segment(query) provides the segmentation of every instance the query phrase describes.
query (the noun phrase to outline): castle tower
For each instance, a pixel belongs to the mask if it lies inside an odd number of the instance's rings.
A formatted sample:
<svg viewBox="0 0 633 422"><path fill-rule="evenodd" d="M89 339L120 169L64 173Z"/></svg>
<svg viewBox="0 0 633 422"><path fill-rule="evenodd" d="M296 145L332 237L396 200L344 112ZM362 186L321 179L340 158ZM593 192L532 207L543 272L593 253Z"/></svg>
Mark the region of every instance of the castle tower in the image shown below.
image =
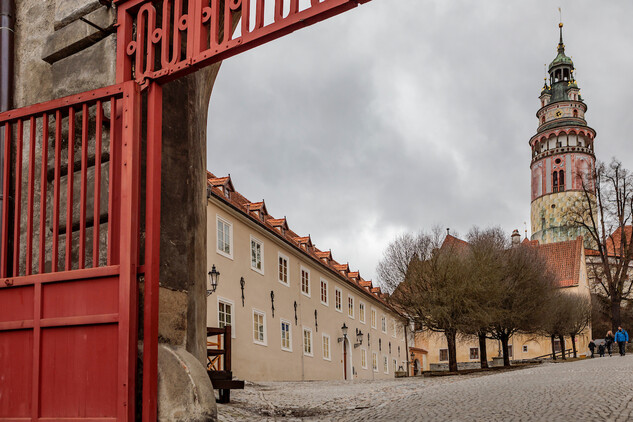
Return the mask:
<svg viewBox="0 0 633 422"><path fill-rule="evenodd" d="M563 24L559 23L560 39L557 50L558 54L548 67L549 85L546 77L540 96L541 106L536 115L539 120L538 132L529 141L532 150L531 171L531 219L532 239L545 243L549 243L575 239L579 235L584 234L582 229L570 222L566 214L572 204L581 200L583 194L582 182L586 181L595 167L594 142L596 131L586 125L585 115L587 106L582 98L574 76L574 66L570 57L566 56L562 32Z"/></svg>

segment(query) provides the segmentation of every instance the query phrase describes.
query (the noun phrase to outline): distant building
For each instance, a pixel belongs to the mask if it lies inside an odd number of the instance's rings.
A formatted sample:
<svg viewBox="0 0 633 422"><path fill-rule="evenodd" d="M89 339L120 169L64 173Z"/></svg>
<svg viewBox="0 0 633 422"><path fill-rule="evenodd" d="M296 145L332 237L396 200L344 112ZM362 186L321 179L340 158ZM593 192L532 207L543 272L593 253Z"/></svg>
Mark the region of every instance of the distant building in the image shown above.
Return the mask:
<svg viewBox="0 0 633 422"><path fill-rule="evenodd" d="M318 249L311 241L310 236L299 236L290 229L285 218L277 219L267 213L265 202L250 202L235 190L230 177L218 178L208 172L207 237L207 265L210 271L214 265L221 275L216 292L209 296L207 303L208 326L223 327L230 324L233 333L232 348L232 373L239 378L252 381L381 379L394 377L395 371L407 369L406 321L385 303L386 295L355 271L333 259L331 252ZM348 328L345 338L342 329L344 325Z"/></svg>

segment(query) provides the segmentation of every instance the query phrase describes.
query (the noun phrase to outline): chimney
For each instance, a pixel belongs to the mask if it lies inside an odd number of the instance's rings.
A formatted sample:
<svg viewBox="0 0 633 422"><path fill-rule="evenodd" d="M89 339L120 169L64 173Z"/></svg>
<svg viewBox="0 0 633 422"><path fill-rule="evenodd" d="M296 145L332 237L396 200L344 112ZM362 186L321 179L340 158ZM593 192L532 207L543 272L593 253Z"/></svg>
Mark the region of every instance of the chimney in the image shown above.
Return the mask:
<svg viewBox="0 0 633 422"><path fill-rule="evenodd" d="M512 241L512 247L517 247L520 243L521 236L518 230L516 228L512 233L511 237Z"/></svg>

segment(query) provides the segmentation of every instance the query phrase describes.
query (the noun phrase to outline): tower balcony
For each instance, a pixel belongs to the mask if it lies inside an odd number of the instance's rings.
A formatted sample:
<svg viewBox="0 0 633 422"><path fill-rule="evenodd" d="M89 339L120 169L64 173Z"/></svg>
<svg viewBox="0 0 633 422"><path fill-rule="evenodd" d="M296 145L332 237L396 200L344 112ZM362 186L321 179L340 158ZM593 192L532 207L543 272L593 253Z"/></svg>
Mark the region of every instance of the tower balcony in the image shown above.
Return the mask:
<svg viewBox="0 0 633 422"><path fill-rule="evenodd" d="M585 153L593 157L594 157L594 153L592 148L579 146L561 146L544 151L533 156L531 163L532 164L544 158L557 155L568 153Z"/></svg>

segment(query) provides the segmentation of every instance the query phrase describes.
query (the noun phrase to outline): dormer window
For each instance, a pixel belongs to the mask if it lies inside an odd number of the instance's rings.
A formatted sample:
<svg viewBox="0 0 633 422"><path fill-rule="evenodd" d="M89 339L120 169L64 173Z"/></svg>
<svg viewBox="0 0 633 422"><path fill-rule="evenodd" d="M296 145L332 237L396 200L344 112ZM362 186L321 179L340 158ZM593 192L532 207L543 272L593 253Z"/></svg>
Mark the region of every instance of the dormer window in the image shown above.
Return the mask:
<svg viewBox="0 0 633 422"><path fill-rule="evenodd" d="M226 199L230 199L230 191L225 187L224 186L223 191L224 195Z"/></svg>

